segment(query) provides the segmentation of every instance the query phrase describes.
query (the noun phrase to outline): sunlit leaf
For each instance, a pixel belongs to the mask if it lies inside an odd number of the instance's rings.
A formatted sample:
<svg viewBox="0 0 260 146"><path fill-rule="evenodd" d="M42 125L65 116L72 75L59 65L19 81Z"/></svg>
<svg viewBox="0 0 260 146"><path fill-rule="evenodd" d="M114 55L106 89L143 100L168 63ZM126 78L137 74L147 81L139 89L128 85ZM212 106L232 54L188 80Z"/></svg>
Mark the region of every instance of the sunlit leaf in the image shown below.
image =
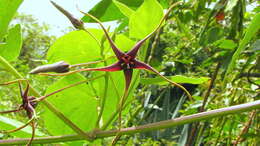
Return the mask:
<svg viewBox="0 0 260 146"><path fill-rule="evenodd" d="M163 9L161 5L156 1L158 0L145 0L143 4L136 10L136 12L131 15L129 22L129 31L130 37L134 38L138 38L140 39L144 37L153 31L158 25L160 21L163 16Z"/></svg>
<svg viewBox="0 0 260 146"><path fill-rule="evenodd" d="M81 63L98 60L100 57L100 48L96 41L87 33L84 31L73 31L63 36L56 41L51 47L48 51L47 58L49 61L49 63L55 63L53 62L64 61L70 63L70 64ZM100 30L96 29L90 29L92 30L88 30L100 41L104 33Z"/></svg>
<svg viewBox="0 0 260 146"><path fill-rule="evenodd" d="M116 38L115 42L118 48L119 48L123 51L128 51L135 45L135 41L132 40L125 36L126 35L121 34L119 35L117 35Z"/></svg>

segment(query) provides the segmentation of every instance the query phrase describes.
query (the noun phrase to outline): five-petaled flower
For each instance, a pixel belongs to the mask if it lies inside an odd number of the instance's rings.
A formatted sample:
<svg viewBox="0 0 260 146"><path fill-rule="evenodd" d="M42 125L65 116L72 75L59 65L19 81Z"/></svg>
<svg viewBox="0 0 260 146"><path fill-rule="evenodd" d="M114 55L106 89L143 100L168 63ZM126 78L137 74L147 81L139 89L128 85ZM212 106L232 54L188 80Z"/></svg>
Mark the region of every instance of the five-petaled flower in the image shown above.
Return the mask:
<svg viewBox="0 0 260 146"><path fill-rule="evenodd" d="M87 13L81 12L87 16L91 17L93 19L100 25L103 30L108 41L115 55L118 60L117 62L111 65L99 68L89 68L81 69L65 73L57 74L52 74L40 73L43 75L57 76L61 76L70 74L83 71L104 71L108 72L121 71L121 69L124 73L125 79L125 93L127 93L131 82L132 77L133 69L143 69L154 72L154 73L158 75L172 84L182 89L187 94L190 99L192 99L192 97L188 91L182 86L174 82L163 76L156 70L149 65L143 62L136 59L138 51L146 40L150 38L160 27L163 22L168 15L171 10L177 5L180 3L174 3L168 10L164 16L161 20L158 26L149 34L143 39L137 42L132 49L126 53L123 52L118 48L109 35L109 34L101 22L95 17Z"/></svg>
<svg viewBox="0 0 260 146"><path fill-rule="evenodd" d="M167 81L176 86L182 89L187 94L190 99L192 99L192 98L189 92L182 86L174 82L163 76L156 70L149 65L143 62L136 59L137 55L138 52L146 40L150 38L160 27L165 19L173 8L180 3L178 2L177 2L170 7L164 16L161 20L158 26L149 34L143 39L137 42L130 51L129 51L125 53L120 50L113 41L109 35L108 31L105 28L101 22L95 17L87 13L81 12L87 16L88 16L95 20L101 27L105 34L105 36L109 43L118 61L115 63L111 65L103 67L97 68L85 68L77 70L59 74L51 74L41 73L42 75L61 76L83 71L103 71L108 72L121 71L121 69L124 73L125 81L125 88L123 97L121 99L119 109L119 129L121 129L121 112L128 93L128 90L131 83L133 71L133 69L142 69L150 71L158 75ZM63 14L65 9L61 9L61 7L54 3L55 7L59 9ZM119 138L120 138L120 134L119 133L113 141L114 145ZM69 18L66 14L65 12L65 15Z"/></svg>

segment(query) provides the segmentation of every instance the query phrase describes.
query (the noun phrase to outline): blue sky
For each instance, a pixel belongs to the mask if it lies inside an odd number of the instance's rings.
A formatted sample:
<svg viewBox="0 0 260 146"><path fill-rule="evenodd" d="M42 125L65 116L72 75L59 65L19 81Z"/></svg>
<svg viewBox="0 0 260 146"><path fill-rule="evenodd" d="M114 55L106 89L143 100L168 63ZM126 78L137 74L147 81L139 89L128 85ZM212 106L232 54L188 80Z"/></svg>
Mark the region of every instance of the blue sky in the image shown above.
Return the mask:
<svg viewBox="0 0 260 146"><path fill-rule="evenodd" d="M63 34L62 31L71 26L72 26L67 18L61 13L51 4L49 0L24 0L24 1L21 5L18 10L19 13L23 13L32 15L37 19L39 23L44 23L48 24L52 27L51 28L49 33L53 35L59 36ZM78 5L80 9L86 12L91 9L94 5L100 1L101 0L52 0L61 6L65 9L72 13L75 17L80 18L84 16L77 10L76 5ZM96 25L92 25L89 27L97 27Z"/></svg>

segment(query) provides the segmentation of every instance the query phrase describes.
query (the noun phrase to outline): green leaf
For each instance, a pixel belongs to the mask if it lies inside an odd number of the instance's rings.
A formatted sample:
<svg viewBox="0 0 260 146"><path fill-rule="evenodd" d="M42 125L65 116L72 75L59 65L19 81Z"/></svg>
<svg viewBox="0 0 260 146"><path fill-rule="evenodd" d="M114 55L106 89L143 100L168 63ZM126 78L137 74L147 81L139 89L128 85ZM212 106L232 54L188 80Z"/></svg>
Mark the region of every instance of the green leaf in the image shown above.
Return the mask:
<svg viewBox="0 0 260 146"><path fill-rule="evenodd" d="M124 51L128 51L135 45L135 41L134 41L130 39L124 35L122 34L120 34L116 36L116 38L115 42L118 48L120 48L120 50ZM111 48L110 50L112 50Z"/></svg>
<svg viewBox="0 0 260 146"><path fill-rule="evenodd" d="M21 28L19 24L18 24L9 30L8 35L4 44L0 46L0 55L4 57L6 60L11 61L15 60L19 56L21 48L22 48L22 39Z"/></svg>
<svg viewBox="0 0 260 146"><path fill-rule="evenodd" d="M141 39L143 38L154 30L158 25L163 16L163 9L161 5L155 0L145 0L143 4L138 8L136 12L131 15L129 22L129 31L130 37Z"/></svg>
<svg viewBox="0 0 260 146"><path fill-rule="evenodd" d="M188 77L180 75L175 75L177 76L172 76L166 77L177 83L181 83L196 84L202 84L208 81L211 78L205 77ZM163 85L168 84L170 83L166 81L160 77L155 77L157 78L142 78L140 82L140 83L145 84L156 84Z"/></svg>
<svg viewBox="0 0 260 146"><path fill-rule="evenodd" d="M97 117L97 104L96 97L94 96L90 86L87 84L82 84L75 87L70 88L49 97L47 100L51 103L68 118L73 122L80 128L83 130L90 130L94 128ZM45 125L45 126L52 135L68 134L74 132L68 126L55 116L52 112L45 108L45 112L42 115ZM87 79L80 74L75 74L71 75L65 77L58 81L53 84L48 88L47 93L50 93L68 85Z"/></svg>
<svg viewBox="0 0 260 146"><path fill-rule="evenodd" d="M52 45L48 51L47 55L47 59L51 62L48 63L52 63L60 61L65 61L71 64L88 62L91 61L98 60L100 57L100 48L96 41L87 33L84 31L74 31L65 35L60 38ZM92 30L88 30L99 40L101 40L102 35L103 37L103 33L101 30L95 29L90 29Z"/></svg>
<svg viewBox="0 0 260 146"><path fill-rule="evenodd" d="M65 61L71 64L84 63L92 61L98 60L101 58L100 53L100 48L96 41L88 34L86 32L82 31L73 31L63 36L56 41L51 47L48 51L47 56L49 63L52 63L60 61ZM134 45L136 43L124 35L122 34L116 36L115 44L123 51L127 51L130 50ZM100 29L91 29L90 32L96 37L98 41L101 41L101 39L104 35L102 30ZM114 55L112 50L106 41L105 46L105 52L107 56L109 56Z"/></svg>
<svg viewBox="0 0 260 146"><path fill-rule="evenodd" d="M21 3L24 1L22 0L1 0L0 3L0 42L4 36L5 35L8 28L8 26L11 20L16 12L16 11Z"/></svg>
<svg viewBox="0 0 260 146"><path fill-rule="evenodd" d="M210 44L222 38L220 37L223 37L223 30L221 28L217 27L214 27L210 28L207 34L207 43Z"/></svg>
<svg viewBox="0 0 260 146"><path fill-rule="evenodd" d="M123 18L124 18L124 14L121 13L121 12L115 4L115 3L112 2L112 0L102 0L97 4L88 12L99 19L103 22L117 20ZM138 7L142 4L143 0L116 0L119 2L129 7L134 9ZM81 19L85 22L94 22L93 20L88 17L85 16Z"/></svg>
<svg viewBox="0 0 260 146"><path fill-rule="evenodd" d="M229 40L225 39L226 40L222 40L218 46L219 48L228 49L233 49L237 46L234 42L233 40Z"/></svg>
<svg viewBox="0 0 260 146"><path fill-rule="evenodd" d="M17 128L24 125L25 123L20 122L16 120L12 119L9 118L4 116L0 116L0 124L1 130L9 130ZM16 132L12 133L10 133L11 135L19 137L30 137L32 132L31 127L29 126L26 127ZM44 134L38 130L36 128L36 136L45 136L45 134Z"/></svg>
<svg viewBox="0 0 260 146"><path fill-rule="evenodd" d="M246 47L246 46L249 42L255 35L258 31L260 27L259 23L260 21L260 13L257 13L251 22L247 30L246 31L244 38L241 40L237 50L235 52L232 57L231 61L228 66L227 70L224 77L224 84L226 83L227 79L227 77L232 70L234 69L235 65L235 63L239 57L241 53Z"/></svg>
<svg viewBox="0 0 260 146"><path fill-rule="evenodd" d="M113 0L114 3L119 9L126 17L130 18L130 16L135 12L133 10L126 5L115 0Z"/></svg>
<svg viewBox="0 0 260 146"><path fill-rule="evenodd" d="M124 16L115 5L112 1L113 0L102 0L93 8L87 13L89 13L93 15L99 19L99 20L103 22L115 20L119 19L124 17ZM84 16L82 19L82 21L87 22L94 22L91 18Z"/></svg>

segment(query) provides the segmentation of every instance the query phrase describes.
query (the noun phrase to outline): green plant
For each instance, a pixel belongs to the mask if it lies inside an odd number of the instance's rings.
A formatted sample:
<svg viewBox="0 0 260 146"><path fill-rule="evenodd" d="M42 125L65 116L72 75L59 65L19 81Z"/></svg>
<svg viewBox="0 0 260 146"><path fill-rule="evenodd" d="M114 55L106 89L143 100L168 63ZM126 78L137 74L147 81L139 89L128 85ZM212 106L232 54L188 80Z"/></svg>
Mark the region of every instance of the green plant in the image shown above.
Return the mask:
<svg viewBox="0 0 260 146"><path fill-rule="evenodd" d="M100 2L80 20L75 18L65 10L54 3L57 8L69 18L77 30L66 34L54 42L49 49L46 56L49 64L36 69L35 73L52 71L60 72L57 67L65 68L62 72L66 72L70 69L75 69L68 73L54 74L55 75L68 75L55 79L44 95L51 95L55 92L55 97L46 99L35 91L33 87L38 78L47 79L43 77L30 76L25 72L26 77L32 81L30 93L40 98L34 101L41 101L45 106L38 105L39 116L37 129L44 133L42 139L38 131L33 143L50 143L67 142L71 145L83 144L89 141L99 145L110 143L111 139L105 137L116 136L114 143L125 144L144 144L143 139L150 138L150 143L157 144L177 143L181 145L218 144L226 145L243 143L256 144L259 124L257 114L259 107L259 95L256 91L258 86L258 77L256 76L258 55L257 46L259 13L244 11L244 7L251 2L239 1L187 1L170 11L166 21L163 24L163 9L170 7L172 1L158 1L154 0L136 1L114 1L110 0ZM1 67L6 71L2 74L10 73L17 79L24 79L19 72L10 63L9 56L18 56L19 44L15 55L1 54L0 61ZM110 33L101 23L109 20L117 20L119 24L114 33ZM13 119L13 116L1 116L0 125L7 130L16 125L6 121ZM168 82L180 84L183 89L192 93L193 100L187 100L183 92L172 86ZM102 29L88 29L83 26L83 22L92 22L93 18L101 25ZM1 140L0 144L25 144L29 139L17 139L11 140ZM148 69L157 74L164 74L164 78L158 77L154 78L154 74L134 70L134 68ZM11 136L21 138L27 136L28 132L23 129L20 135L15 133ZM241 112L254 110L250 116ZM59 61L67 62L64 67L60 63L52 64ZM12 43L6 39L1 39L5 44ZM125 74L119 74L116 70L123 70ZM90 80L87 84L77 85L85 81ZM106 71L106 73L94 72L94 70ZM91 66L87 68L79 68L86 65ZM13 2L16 8L20 5ZM140 61L136 60L137 52ZM65 88L74 86L79 85L74 88ZM116 58L111 54L116 53ZM8 38L5 34L2 38ZM3 48L9 48L6 44ZM2 109L6 105L0 105ZM150 36L156 32L154 37ZM120 120L116 122L117 116ZM206 6L213 5L213 8ZM239 125L243 125L242 130ZM136 134L129 136L123 135Z"/></svg>

